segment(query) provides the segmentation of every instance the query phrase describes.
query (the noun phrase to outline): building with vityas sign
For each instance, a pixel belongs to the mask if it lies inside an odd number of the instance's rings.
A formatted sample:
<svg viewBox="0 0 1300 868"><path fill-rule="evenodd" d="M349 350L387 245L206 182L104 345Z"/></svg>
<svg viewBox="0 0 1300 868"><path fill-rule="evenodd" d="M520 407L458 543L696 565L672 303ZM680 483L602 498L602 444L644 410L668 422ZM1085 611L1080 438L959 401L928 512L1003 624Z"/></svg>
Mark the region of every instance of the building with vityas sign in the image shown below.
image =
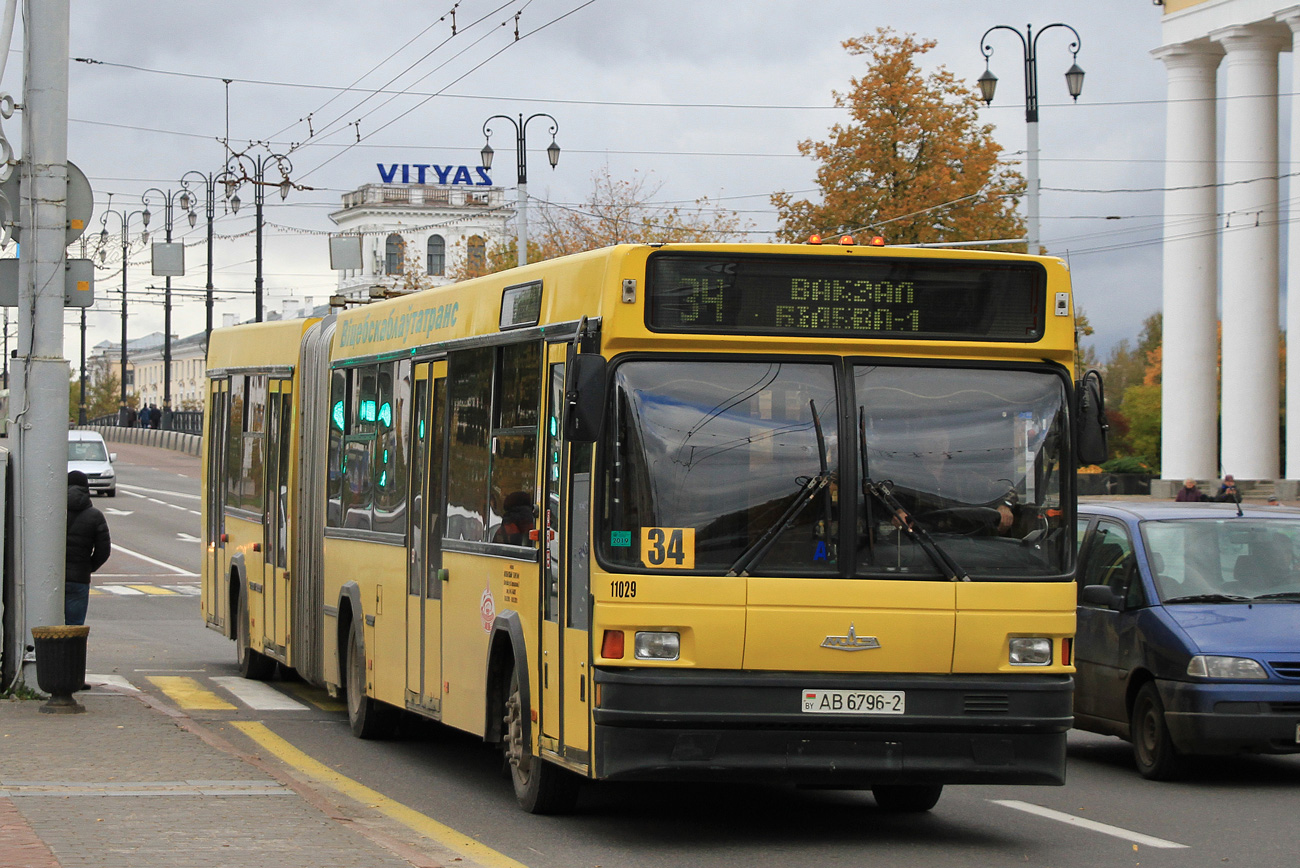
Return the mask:
<svg viewBox="0 0 1300 868"><path fill-rule="evenodd" d="M376 164L378 183L367 184L342 196L342 209L329 215L345 234L361 237L361 267L340 270L339 294L351 298L369 298L376 287L384 289L405 287L412 276L419 287L445 285L476 262L484 263L488 247L506 240L506 223L516 214L512 203L507 202L504 188L493 185L487 168L475 166L389 162Z"/></svg>

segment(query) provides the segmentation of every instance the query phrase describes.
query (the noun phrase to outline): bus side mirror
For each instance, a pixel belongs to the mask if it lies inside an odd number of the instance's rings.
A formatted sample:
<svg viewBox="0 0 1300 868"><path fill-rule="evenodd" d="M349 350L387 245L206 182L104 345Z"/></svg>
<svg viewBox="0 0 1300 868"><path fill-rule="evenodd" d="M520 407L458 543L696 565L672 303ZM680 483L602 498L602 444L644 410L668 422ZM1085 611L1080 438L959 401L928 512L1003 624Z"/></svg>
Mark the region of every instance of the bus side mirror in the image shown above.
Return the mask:
<svg viewBox="0 0 1300 868"><path fill-rule="evenodd" d="M1116 594L1108 585L1087 585L1082 588L1080 595L1080 602L1085 605L1119 611L1123 609L1123 598Z"/></svg>
<svg viewBox="0 0 1300 868"><path fill-rule="evenodd" d="M602 425L605 406L606 360L597 353L581 353L573 356L569 364L566 391L565 438L573 442L590 443L598 439Z"/></svg>
<svg viewBox="0 0 1300 868"><path fill-rule="evenodd" d="M1104 389L1100 373L1090 369L1076 385L1076 413L1075 450L1078 465L1083 466L1099 464L1106 460L1108 453L1107 441L1108 431L1104 400Z"/></svg>

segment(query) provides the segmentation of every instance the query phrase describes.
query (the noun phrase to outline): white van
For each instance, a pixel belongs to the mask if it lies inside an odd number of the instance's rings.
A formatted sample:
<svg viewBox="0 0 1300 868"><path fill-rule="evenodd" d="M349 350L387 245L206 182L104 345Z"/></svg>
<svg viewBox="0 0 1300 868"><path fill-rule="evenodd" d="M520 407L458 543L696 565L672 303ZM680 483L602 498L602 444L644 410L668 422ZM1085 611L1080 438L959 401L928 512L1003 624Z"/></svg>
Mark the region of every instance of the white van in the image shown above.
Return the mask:
<svg viewBox="0 0 1300 868"><path fill-rule="evenodd" d="M79 470L88 477L91 494L102 493L114 498L116 492L116 475L112 464L116 459L116 453L109 453L104 440L98 432L80 430L68 430L68 471Z"/></svg>

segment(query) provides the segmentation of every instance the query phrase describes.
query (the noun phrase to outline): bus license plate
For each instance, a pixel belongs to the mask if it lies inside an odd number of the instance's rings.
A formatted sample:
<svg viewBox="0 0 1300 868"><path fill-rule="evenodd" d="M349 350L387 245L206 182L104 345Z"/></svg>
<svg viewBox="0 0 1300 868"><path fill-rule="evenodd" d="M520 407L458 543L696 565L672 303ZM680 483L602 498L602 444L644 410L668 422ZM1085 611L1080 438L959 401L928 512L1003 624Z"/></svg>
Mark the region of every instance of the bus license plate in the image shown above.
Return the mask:
<svg viewBox="0 0 1300 868"><path fill-rule="evenodd" d="M905 713L905 692L897 691L809 690L802 691L802 712L808 713L874 715L900 715Z"/></svg>

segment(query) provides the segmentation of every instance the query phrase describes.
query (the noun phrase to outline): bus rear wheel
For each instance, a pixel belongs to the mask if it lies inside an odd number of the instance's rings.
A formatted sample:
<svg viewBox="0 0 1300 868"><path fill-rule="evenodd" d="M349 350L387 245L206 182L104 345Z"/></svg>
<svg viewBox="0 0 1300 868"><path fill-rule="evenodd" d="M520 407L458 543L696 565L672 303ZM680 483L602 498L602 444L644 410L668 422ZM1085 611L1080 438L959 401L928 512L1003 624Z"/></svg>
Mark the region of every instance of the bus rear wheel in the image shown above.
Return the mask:
<svg viewBox="0 0 1300 868"><path fill-rule="evenodd" d="M236 660L238 669L242 677L252 680L266 681L273 676L276 664L274 660L253 649L251 645L250 617L246 595L240 593L236 619Z"/></svg>
<svg viewBox="0 0 1300 868"><path fill-rule="evenodd" d="M524 715L529 712L523 708L518 674L515 670L511 676L505 708L504 724L505 734L504 750L516 798L525 811L535 814L559 814L571 812L576 803L580 782L577 776L532 754L531 747L525 740Z"/></svg>
<svg viewBox="0 0 1300 868"><path fill-rule="evenodd" d="M886 811L897 812L925 812L933 808L940 798L943 789L941 785L880 785L872 787L872 794L879 808Z"/></svg>
<svg viewBox="0 0 1300 868"><path fill-rule="evenodd" d="M354 622L350 628L346 645L345 690L350 728L354 736L363 739L381 739L391 737L396 728L397 710L366 695L366 661L360 638L358 625Z"/></svg>

